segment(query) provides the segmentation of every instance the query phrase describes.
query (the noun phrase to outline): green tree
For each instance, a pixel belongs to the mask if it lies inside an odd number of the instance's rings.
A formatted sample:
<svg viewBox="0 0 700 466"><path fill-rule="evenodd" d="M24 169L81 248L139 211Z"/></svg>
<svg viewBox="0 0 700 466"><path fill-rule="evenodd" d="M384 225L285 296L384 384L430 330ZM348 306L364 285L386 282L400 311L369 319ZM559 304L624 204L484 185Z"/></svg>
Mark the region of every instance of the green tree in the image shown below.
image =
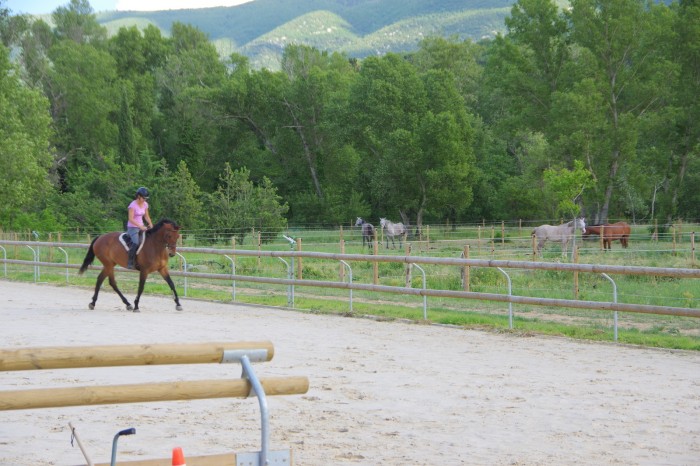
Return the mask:
<svg viewBox="0 0 700 466"><path fill-rule="evenodd" d="M628 165L635 162L639 131L638 127L640 115L658 108L664 102L665 82L673 77L673 72L663 51L665 44L650 39L659 35L652 28L654 14L642 0L572 0L570 14L573 37L576 43L590 53L592 77L605 103L600 109L605 121L604 131L599 136L610 144L607 150L597 154L591 165L596 171L595 176L602 189L599 197L600 207L598 221L607 221L615 188Z"/></svg>
<svg viewBox="0 0 700 466"><path fill-rule="evenodd" d="M81 44L88 43L95 45L105 42L107 35L107 31L97 20L93 9L88 0L71 0L67 5L58 7L52 14L52 18L55 25L55 33L58 39L67 39Z"/></svg>
<svg viewBox="0 0 700 466"><path fill-rule="evenodd" d="M572 218L578 215L581 211L580 200L582 194L585 189L593 184L593 179L591 174L584 166L583 162L579 161L575 161L573 170L564 169L547 169L544 173L544 178L545 194L550 204L556 208L552 213L555 216L561 215L565 218Z"/></svg>
<svg viewBox="0 0 700 466"><path fill-rule="evenodd" d="M184 159L178 164L176 172L172 172L166 168L161 175L156 192L159 199L160 211L156 214L159 218L166 217L175 221L186 230L195 230L204 227L205 216L203 194L190 172Z"/></svg>
<svg viewBox="0 0 700 466"><path fill-rule="evenodd" d="M46 202L52 191L49 175L53 160L50 150L51 122L48 112L48 101L39 93L23 85L18 78L17 70L9 63L9 50L0 44L0 155L0 170L3 175L0 179L0 220L6 229L21 226L16 223L18 213L24 211L39 215L46 206Z"/></svg>
<svg viewBox="0 0 700 466"><path fill-rule="evenodd" d="M49 55L53 63L50 98L54 123L57 129L56 145L60 155L66 158L69 168L81 165L96 154L104 154L117 147L118 126L113 121L113 116L119 107L118 93L114 86L116 78L115 60L106 52L98 49L90 44L80 44L70 41L61 41L50 48Z"/></svg>
<svg viewBox="0 0 700 466"><path fill-rule="evenodd" d="M233 170L227 162L219 178L219 185L211 197L210 217L219 232L236 237L237 241L243 243L246 235L255 229L264 233L262 240L267 243L273 239L288 226L285 217L289 206L283 202L268 178L263 178L262 182L256 186L249 178L250 173L247 169Z"/></svg>

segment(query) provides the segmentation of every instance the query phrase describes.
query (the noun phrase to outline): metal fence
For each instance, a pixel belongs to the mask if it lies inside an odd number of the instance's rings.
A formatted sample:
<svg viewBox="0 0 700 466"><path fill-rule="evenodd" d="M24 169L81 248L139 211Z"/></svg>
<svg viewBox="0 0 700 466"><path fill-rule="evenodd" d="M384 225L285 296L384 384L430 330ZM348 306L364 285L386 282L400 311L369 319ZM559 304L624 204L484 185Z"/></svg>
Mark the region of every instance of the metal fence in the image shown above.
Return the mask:
<svg viewBox="0 0 700 466"><path fill-rule="evenodd" d="M171 270L171 275L184 278L184 297L188 294L188 280L202 279L222 281L231 284L232 300L236 301L236 282L282 285L287 286L287 305L294 308L295 287L315 287L347 290L349 307L352 313L353 290L423 297L423 319L429 318L428 297L435 297L508 303L509 327L513 327L513 304L611 311L615 312L615 336L617 336L617 312L623 312L692 317L700 317L700 310L691 308L617 302L617 289L613 275L633 275L698 279L700 275L700 269L605 265L551 262L435 257L404 255L339 254L293 250L253 250L181 247L177 251L183 267L179 270ZM558 299L516 295L512 293L509 274L510 270L533 270L596 274L603 276L612 283L613 291L610 301L597 301L570 299ZM14 264L32 268L35 282L41 281L41 269L47 267L65 269L67 284L70 279L70 270L78 269L80 264L71 262L67 249L86 249L88 244L29 241L14 241L0 240L0 250L4 276L7 277L7 264ZM463 279L471 268L487 268L496 269L507 278L508 288L506 293L489 293L468 291L468 286L461 290L430 289L426 285L426 273L423 266L436 265L452 267L461 271ZM409 270L414 267L420 271L422 276L422 287L413 287L407 280L407 286L394 286L371 283L361 283L353 281L353 265L358 262L381 263L402 263ZM285 278L236 274L236 257L274 258L284 263L287 271ZM337 281L305 279L301 277L301 262L304 258L337 263L341 271ZM187 258L189 254L223 256L231 263L231 273L209 273L195 272L188 266ZM31 260L9 259L6 250L10 248L25 248L31 251ZM53 251L51 260L41 260L49 254L45 251ZM101 269L98 264L90 269ZM127 273L136 271L122 270Z"/></svg>

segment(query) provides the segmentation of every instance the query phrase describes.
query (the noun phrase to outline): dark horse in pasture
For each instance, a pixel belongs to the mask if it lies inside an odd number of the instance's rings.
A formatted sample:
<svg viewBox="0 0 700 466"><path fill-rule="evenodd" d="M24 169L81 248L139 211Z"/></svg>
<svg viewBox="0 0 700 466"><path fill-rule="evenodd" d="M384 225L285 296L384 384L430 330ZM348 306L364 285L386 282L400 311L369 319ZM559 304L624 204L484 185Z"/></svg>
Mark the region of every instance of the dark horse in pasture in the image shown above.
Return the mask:
<svg viewBox="0 0 700 466"><path fill-rule="evenodd" d="M581 228L583 232L586 229L585 218L578 218L567 223L555 226L545 224L535 228L531 234L534 235L537 241L536 252L541 251L546 241L561 242L562 255L566 255L567 247L568 243L575 233L576 228Z"/></svg>
<svg viewBox="0 0 700 466"><path fill-rule="evenodd" d="M372 224L365 221L360 217L357 217L355 226L360 226L362 230L363 248L366 242L368 247L370 247L374 238L375 234L375 228Z"/></svg>
<svg viewBox="0 0 700 466"><path fill-rule="evenodd" d="M622 221L611 224L595 225L589 225L584 228L582 235L585 238L595 235L602 236L604 250L608 250L611 249L611 243L616 240L619 240L623 248L627 248L631 230L630 225Z"/></svg>
<svg viewBox="0 0 700 466"><path fill-rule="evenodd" d="M405 240L407 236L407 230L403 223L394 223L390 221L385 218L380 218L380 224L381 228L386 230L386 247L389 248L389 238L392 242L392 248L395 247L394 238L398 236L399 240L399 248L403 247L402 246L402 240L406 241Z"/></svg>
<svg viewBox="0 0 700 466"><path fill-rule="evenodd" d="M182 310L174 284L168 272L168 256L173 257L176 253L176 244L180 236L179 232L180 226L168 219L162 219L146 232L145 236L140 245L137 255L137 267L140 272L138 291L133 307L118 289L114 274L115 264L126 268L128 259L127 250L119 239L123 232L113 232L99 236L92 241L78 274L84 273L97 257L104 267L98 276L92 301L89 305L90 310L94 309L100 288L104 280L108 277L111 286L129 310L139 312L139 301L144 288L145 281L149 274L158 271L172 290L177 310Z"/></svg>

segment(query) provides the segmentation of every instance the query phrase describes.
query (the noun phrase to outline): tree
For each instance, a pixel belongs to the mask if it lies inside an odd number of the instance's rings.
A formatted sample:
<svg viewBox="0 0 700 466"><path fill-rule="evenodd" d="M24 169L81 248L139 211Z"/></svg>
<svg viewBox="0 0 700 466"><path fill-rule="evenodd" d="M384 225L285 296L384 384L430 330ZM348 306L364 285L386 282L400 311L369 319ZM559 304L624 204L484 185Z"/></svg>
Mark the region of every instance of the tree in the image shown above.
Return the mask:
<svg viewBox="0 0 700 466"><path fill-rule="evenodd" d="M606 104L600 109L605 120L605 125L600 137L610 144L605 152L599 153L591 165L597 169L596 177L603 188L599 218L601 222L607 221L613 194L622 169L635 160L638 137L638 117L660 106L663 102L664 84L672 75L663 52L663 43L657 43L650 38L656 35L651 27L650 20L653 16L641 0L572 0L570 14L573 38L576 43L590 52L592 77Z"/></svg>
<svg viewBox="0 0 700 466"><path fill-rule="evenodd" d="M572 218L578 215L581 211L580 200L582 194L585 189L593 184L593 180L590 172L584 168L584 164L580 161L575 161L573 170L564 169L547 169L544 174L545 193L551 205L555 207L552 213L555 215L560 215L566 218Z"/></svg>
<svg viewBox="0 0 700 466"><path fill-rule="evenodd" d="M18 227L16 220L19 213L24 210L38 215L46 205L46 202L52 191L49 175L53 160L50 150L51 122L48 113L48 102L40 93L25 86L19 80L17 70L10 65L8 49L0 44L0 155L0 171L3 175L0 179L0 221L6 229Z"/></svg>
<svg viewBox="0 0 700 466"><path fill-rule="evenodd" d="M91 43L94 45L98 45L106 40L107 33L106 29L98 23L93 9L88 0L71 0L67 5L58 7L52 14L52 18L55 25L55 34L59 40L65 39L73 41L80 44Z"/></svg>
<svg viewBox="0 0 700 466"><path fill-rule="evenodd" d="M235 236L241 244L244 240L246 235L253 229L264 232L263 241L268 242L275 238L277 234L285 229L287 224L284 216L289 208L286 204L281 203L281 199L267 177L257 187L249 178L250 173L247 169L233 170L227 162L219 179L219 185L211 197L210 217L218 232Z"/></svg>
<svg viewBox="0 0 700 466"><path fill-rule="evenodd" d="M203 193L191 175L184 159L177 166L177 170L173 172L166 168L161 175L156 192L158 197L161 210L158 214L159 217L167 217L177 222L186 230L195 230L201 228L205 225L205 215L203 197Z"/></svg>

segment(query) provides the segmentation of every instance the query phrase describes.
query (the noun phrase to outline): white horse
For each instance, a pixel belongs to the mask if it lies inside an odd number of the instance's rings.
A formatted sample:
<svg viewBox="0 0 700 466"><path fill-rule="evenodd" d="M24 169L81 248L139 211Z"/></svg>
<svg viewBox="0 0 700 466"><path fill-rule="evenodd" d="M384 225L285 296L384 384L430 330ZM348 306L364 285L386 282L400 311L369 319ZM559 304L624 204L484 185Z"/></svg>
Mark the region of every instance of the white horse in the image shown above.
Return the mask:
<svg viewBox="0 0 700 466"><path fill-rule="evenodd" d="M535 253L538 253L543 247L547 240L561 243L562 251L562 255L566 255L568 243L575 233L576 228L579 228L584 231L586 226L584 217L582 217L557 226L548 225L547 224L536 227L532 233L537 238L537 248Z"/></svg>
<svg viewBox="0 0 700 466"><path fill-rule="evenodd" d="M394 223L390 221L385 218L380 218L380 225L382 230L386 229L386 247L389 248L388 242L390 237L392 242L392 248L395 246L394 237L399 236L399 248L403 247L402 246L402 237L404 241L407 234L407 230L402 223Z"/></svg>

